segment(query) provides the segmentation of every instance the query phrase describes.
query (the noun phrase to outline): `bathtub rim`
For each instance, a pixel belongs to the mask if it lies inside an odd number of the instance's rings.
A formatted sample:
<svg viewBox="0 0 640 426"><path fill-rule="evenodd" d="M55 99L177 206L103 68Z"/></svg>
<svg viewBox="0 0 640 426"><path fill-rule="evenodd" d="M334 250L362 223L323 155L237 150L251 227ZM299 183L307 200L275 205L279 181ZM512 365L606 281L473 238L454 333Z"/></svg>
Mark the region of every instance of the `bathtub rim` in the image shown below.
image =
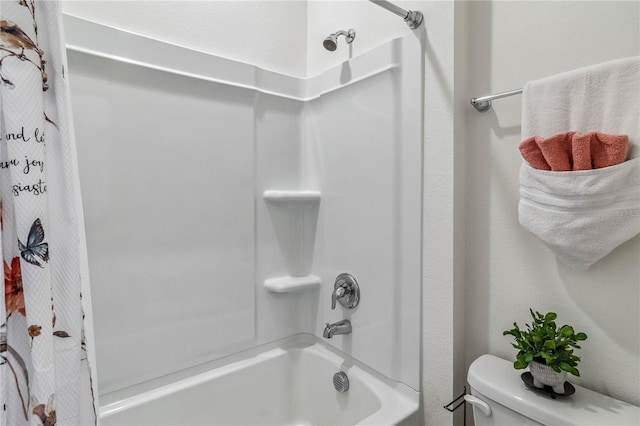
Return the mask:
<svg viewBox="0 0 640 426"><path fill-rule="evenodd" d="M377 397L382 393L392 392L398 397L394 404L385 404L383 400L379 409L359 422L358 425L396 424L416 414L421 409L420 393L402 382L392 380L358 360L330 345L322 339L310 333L299 333L204 363L135 385L105 394L100 396L99 418L104 418L143 404L149 401L169 395L190 387L242 369L257 362L263 362L285 354L288 350L307 349L314 351L319 356L335 363L337 358L343 361L339 364L347 366L348 374L353 374L369 386Z"/></svg>

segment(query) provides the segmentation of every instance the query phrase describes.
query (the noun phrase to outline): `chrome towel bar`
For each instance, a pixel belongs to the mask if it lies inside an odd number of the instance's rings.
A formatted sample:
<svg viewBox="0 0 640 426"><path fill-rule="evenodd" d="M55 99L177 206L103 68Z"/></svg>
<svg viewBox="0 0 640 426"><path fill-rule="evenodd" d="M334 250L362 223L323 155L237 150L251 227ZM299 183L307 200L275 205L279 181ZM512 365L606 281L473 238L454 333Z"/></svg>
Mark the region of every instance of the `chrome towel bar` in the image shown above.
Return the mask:
<svg viewBox="0 0 640 426"><path fill-rule="evenodd" d="M522 93L523 89L519 89L486 96L471 99L470 102L476 110L480 112L484 112L488 111L491 107L491 101L502 98L517 95Z"/></svg>

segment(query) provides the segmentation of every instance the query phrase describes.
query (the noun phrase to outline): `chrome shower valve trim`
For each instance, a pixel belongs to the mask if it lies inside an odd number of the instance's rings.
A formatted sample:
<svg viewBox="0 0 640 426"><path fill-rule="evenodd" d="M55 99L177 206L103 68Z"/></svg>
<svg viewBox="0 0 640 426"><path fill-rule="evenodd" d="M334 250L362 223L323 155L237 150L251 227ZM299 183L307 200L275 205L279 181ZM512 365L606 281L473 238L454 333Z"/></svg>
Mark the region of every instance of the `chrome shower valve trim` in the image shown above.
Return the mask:
<svg viewBox="0 0 640 426"><path fill-rule="evenodd" d="M360 288L355 278L351 275L347 273L344 273L337 276L334 285L334 290L332 293L332 301L331 308L332 310L336 308L336 302L338 302L345 308L352 309L358 306L360 299Z"/></svg>

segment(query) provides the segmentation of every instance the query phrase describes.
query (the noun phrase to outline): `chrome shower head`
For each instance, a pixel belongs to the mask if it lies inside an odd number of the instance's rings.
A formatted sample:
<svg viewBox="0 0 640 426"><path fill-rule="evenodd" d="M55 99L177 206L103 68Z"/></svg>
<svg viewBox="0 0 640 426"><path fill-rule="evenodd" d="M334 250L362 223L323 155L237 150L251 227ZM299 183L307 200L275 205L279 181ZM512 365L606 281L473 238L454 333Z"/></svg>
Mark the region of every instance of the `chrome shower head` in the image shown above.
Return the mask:
<svg viewBox="0 0 640 426"><path fill-rule="evenodd" d="M335 51L337 48L337 40L340 35L344 35L346 40L347 44L351 44L355 38L356 34L355 29L350 29L347 31L342 30L337 32L330 35L324 39L323 44L324 48L330 51Z"/></svg>
<svg viewBox="0 0 640 426"><path fill-rule="evenodd" d="M331 51L335 51L337 48L337 39L334 35L330 35L323 41L323 45L326 50Z"/></svg>

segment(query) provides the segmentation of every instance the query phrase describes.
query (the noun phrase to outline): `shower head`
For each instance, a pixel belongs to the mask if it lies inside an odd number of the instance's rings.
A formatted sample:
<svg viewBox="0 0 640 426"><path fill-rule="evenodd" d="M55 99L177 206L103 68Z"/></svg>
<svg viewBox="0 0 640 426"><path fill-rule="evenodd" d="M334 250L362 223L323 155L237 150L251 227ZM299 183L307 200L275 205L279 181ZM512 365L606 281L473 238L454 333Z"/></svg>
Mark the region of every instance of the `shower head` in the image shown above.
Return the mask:
<svg viewBox="0 0 640 426"><path fill-rule="evenodd" d="M337 37L330 35L323 41L323 45L326 50L331 51L335 51L337 48Z"/></svg>
<svg viewBox="0 0 640 426"><path fill-rule="evenodd" d="M346 40L347 44L351 44L355 38L356 34L355 29L350 29L347 31L342 30L337 32L330 35L324 39L323 44L324 48L330 51L335 51L337 48L337 40L340 35L344 35Z"/></svg>

